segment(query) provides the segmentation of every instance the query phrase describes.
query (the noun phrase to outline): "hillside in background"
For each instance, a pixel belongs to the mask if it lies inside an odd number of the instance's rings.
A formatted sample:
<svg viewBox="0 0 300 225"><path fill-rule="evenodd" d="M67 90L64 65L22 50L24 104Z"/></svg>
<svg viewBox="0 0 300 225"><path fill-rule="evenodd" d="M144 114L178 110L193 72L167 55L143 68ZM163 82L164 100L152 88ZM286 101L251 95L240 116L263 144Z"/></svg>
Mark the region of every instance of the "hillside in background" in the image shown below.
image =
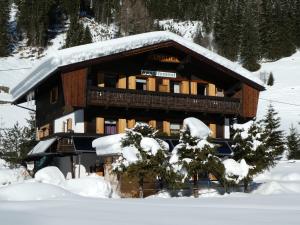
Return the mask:
<svg viewBox="0 0 300 225"><path fill-rule="evenodd" d="M263 93L259 102L258 117L261 118L270 102L275 106L283 120L282 126L286 131L292 122L295 126L300 119L298 102L300 86L300 53L296 50L300 45L300 0L253 0L249 1L239 0L188 0L163 1L155 0L124 0L120 1L102 0L50 0L45 2L36 0L6 0L0 2L0 19L1 23L0 48L0 62L0 86L12 87L22 80L32 67L47 55L54 54L57 49L93 42L101 41L133 34L156 30L168 30L197 43L243 65L247 68L258 71L253 74L259 77L264 73L267 78L271 71L275 78L275 85ZM17 121L24 125L28 111L10 105L0 105L0 127L10 127Z"/></svg>

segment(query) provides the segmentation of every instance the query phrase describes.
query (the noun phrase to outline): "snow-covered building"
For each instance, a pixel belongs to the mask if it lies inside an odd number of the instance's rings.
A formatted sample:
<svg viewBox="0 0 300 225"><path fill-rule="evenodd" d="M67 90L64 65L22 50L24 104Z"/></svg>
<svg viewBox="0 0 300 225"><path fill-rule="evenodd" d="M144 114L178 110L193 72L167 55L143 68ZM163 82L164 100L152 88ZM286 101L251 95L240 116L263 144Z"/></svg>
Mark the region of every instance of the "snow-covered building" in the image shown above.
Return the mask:
<svg viewBox="0 0 300 225"><path fill-rule="evenodd" d="M84 135L93 137L124 132L126 127L132 128L136 122L146 122L160 130L163 136L177 135L184 118L189 117L196 117L206 123L211 129L213 138L230 139L229 126L233 120L246 121L256 116L259 92L264 90L262 83L248 71L237 64L226 59L200 46L172 33L160 31L131 36L60 50L48 57L32 70L24 80L11 91L13 104L18 104L26 101L27 96L35 96L38 139L42 140L60 134ZM55 152L63 151L63 145L58 143Z"/></svg>

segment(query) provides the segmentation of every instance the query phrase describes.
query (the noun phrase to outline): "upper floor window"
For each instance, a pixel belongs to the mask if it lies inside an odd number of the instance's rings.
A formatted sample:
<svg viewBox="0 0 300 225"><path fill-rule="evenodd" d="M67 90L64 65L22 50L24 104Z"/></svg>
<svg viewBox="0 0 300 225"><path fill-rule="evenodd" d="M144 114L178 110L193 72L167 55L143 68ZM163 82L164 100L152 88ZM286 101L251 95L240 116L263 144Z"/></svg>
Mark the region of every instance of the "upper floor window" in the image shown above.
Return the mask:
<svg viewBox="0 0 300 225"><path fill-rule="evenodd" d="M175 81L171 81L170 87L171 86L170 88L172 93L180 93L180 82Z"/></svg>
<svg viewBox="0 0 300 225"><path fill-rule="evenodd" d="M136 79L136 90L140 90L145 91L147 90L147 80L145 79Z"/></svg>
<svg viewBox="0 0 300 225"><path fill-rule="evenodd" d="M58 87L56 86L54 87L50 90L50 103L53 104L57 102L58 98Z"/></svg>
<svg viewBox="0 0 300 225"><path fill-rule="evenodd" d="M117 87L118 79L116 75L105 74L104 79L104 84L105 82L104 86L107 87L111 88L115 88Z"/></svg>
<svg viewBox="0 0 300 225"><path fill-rule="evenodd" d="M206 95L206 86L208 85L199 83L197 85L197 95L202 95L202 96Z"/></svg>

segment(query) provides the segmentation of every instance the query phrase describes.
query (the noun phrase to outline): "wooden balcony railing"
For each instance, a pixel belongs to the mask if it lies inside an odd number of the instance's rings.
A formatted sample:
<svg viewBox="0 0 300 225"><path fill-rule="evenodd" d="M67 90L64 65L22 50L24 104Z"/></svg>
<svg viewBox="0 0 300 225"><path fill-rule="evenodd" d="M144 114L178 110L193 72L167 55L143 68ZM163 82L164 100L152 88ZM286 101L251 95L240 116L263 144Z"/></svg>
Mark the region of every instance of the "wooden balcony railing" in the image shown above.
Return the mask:
<svg viewBox="0 0 300 225"><path fill-rule="evenodd" d="M173 110L177 111L194 112L207 112L212 113L235 114L239 114L240 103L239 99L223 97L206 96L202 96L182 94L167 93L121 89L107 88L89 87L88 92L87 103L90 105L95 105L113 107L139 108L152 109Z"/></svg>

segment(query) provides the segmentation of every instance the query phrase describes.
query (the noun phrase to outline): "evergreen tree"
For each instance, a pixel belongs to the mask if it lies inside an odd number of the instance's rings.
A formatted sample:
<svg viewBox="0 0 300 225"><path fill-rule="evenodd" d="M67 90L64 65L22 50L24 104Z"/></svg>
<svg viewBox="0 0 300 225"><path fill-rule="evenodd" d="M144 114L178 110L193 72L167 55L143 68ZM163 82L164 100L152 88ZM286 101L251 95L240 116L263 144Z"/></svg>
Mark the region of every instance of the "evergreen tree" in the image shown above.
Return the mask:
<svg viewBox="0 0 300 225"><path fill-rule="evenodd" d="M295 127L293 126L290 127L290 132L288 136L287 137L287 141L286 141L288 152L288 159L300 159L300 140L299 135Z"/></svg>
<svg viewBox="0 0 300 225"><path fill-rule="evenodd" d="M156 138L157 130L151 127L147 124L141 123L137 123L134 128L126 130L126 134L122 141L122 149L123 147L122 155L114 164L114 171L120 175L125 174L129 176L138 180L140 192L140 197L143 197L144 193L144 183L146 179L150 179L157 178L163 182L160 183L166 183L173 184L176 174L169 170L168 155L168 147L164 143L164 142ZM135 159L133 161L132 157L128 157L128 154L133 155ZM152 144L157 145L154 148ZM150 142L149 146L146 144Z"/></svg>
<svg viewBox="0 0 300 225"><path fill-rule="evenodd" d="M4 132L2 141L3 149L4 150L2 154L3 155L3 159L9 162L14 164L19 163L21 162L20 158L21 156L21 152L22 148L21 147L24 140L24 128L20 126L17 121L17 123L11 128L6 129L8 130L4 130Z"/></svg>
<svg viewBox="0 0 300 225"><path fill-rule="evenodd" d="M187 128L185 128L180 131L180 144L175 147L173 151L171 161L174 167L179 167L180 171L177 172L187 171L184 178L188 181L191 177L193 180L194 196L197 197L198 195L198 183L199 177L204 176L208 176L211 172L224 186L225 182L224 175L225 169L219 157L216 156L216 147L212 144L207 141L195 136L192 136L191 131ZM173 159L175 155L176 160Z"/></svg>
<svg viewBox="0 0 300 225"><path fill-rule="evenodd" d="M0 1L0 57L3 57L8 55L9 53L9 37L8 30L9 12L9 8L10 4L8 3L11 1L7 0L4 0Z"/></svg>
<svg viewBox="0 0 300 225"><path fill-rule="evenodd" d="M272 72L271 72L268 78L267 85L272 86L274 85L274 77Z"/></svg>
<svg viewBox="0 0 300 225"><path fill-rule="evenodd" d="M81 44L87 44L92 43L92 36L90 30L88 26L86 26L84 33L83 40L82 38Z"/></svg>
<svg viewBox="0 0 300 225"><path fill-rule="evenodd" d="M248 1L245 7L245 12L243 18L242 38L241 45L241 59L243 66L247 69L251 71L255 71L259 69L260 65L258 64L259 54L259 50L258 46L259 40L257 35L258 31L257 24L256 26L255 19L255 5L253 0L249 1Z"/></svg>
<svg viewBox="0 0 300 225"><path fill-rule="evenodd" d="M267 153L270 155L271 159L269 163L269 166L274 166L275 164L275 160L283 153L284 149L283 132L279 129L280 127L280 117L278 117L278 113L275 110L271 104L268 109L267 113L265 116L260 122L263 129L262 134L263 143L264 143Z"/></svg>
<svg viewBox="0 0 300 225"><path fill-rule="evenodd" d="M7 161L13 164L20 164L27 155L29 151L33 148L36 143L35 117L33 113L32 113L27 121L28 125L24 127L21 127L18 122L11 128L9 128L5 129L2 133L2 151L0 152L0 156Z"/></svg>
<svg viewBox="0 0 300 225"><path fill-rule="evenodd" d="M234 153L233 158L237 161L245 160L247 164L251 166L251 167L247 176L243 181L244 183L244 188L245 192L249 191L249 185L252 180L254 176L260 173L269 168L269 161L274 159L271 158L264 145L261 133L262 133L262 127L254 121L250 121L251 124L249 128L245 127L246 128L237 128L233 130L233 139L232 148Z"/></svg>
<svg viewBox="0 0 300 225"><path fill-rule="evenodd" d="M298 48L300 48L300 0L295 0L293 9L293 19L294 23L293 30L293 35L294 41L293 41Z"/></svg>

